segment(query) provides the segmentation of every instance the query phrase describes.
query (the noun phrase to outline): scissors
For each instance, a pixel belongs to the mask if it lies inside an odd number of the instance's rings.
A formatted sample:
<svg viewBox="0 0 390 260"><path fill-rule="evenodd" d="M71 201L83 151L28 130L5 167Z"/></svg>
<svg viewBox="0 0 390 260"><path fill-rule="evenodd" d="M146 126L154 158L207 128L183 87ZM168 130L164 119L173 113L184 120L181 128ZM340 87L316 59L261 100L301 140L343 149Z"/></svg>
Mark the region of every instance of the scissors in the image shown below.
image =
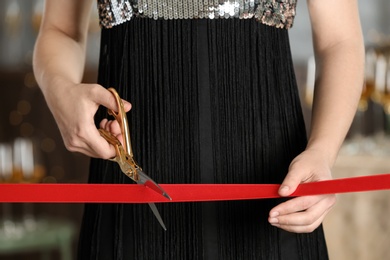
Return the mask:
<svg viewBox="0 0 390 260"><path fill-rule="evenodd" d="M127 117L125 112L123 103L116 90L112 88L107 89L113 94L116 100L118 107L118 113L108 108L108 114L114 117L118 122L120 126L123 139L123 146L117 138L108 131L104 129L99 129L101 136L106 139L109 143L115 147L116 152L116 156L110 160L118 163L122 172L127 176L138 184L146 186L168 199L172 200L170 196L154 181L150 177L144 173L142 169L135 161L133 157L133 152L131 144L130 133ZM165 225L154 203L148 203L155 216L165 231L166 229Z"/></svg>

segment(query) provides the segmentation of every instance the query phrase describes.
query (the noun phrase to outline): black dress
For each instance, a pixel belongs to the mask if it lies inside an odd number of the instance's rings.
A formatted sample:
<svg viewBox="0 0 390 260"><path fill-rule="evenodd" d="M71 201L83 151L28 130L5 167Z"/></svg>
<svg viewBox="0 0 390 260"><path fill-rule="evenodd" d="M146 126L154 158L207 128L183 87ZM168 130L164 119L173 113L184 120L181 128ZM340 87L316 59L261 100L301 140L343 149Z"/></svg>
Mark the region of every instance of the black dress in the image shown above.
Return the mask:
<svg viewBox="0 0 390 260"><path fill-rule="evenodd" d="M306 133L299 100L290 50L287 30L264 25L253 19L206 19L160 20L134 18L127 22L109 29L102 29L102 36L98 82L105 87L115 87L121 96L132 103L132 109L128 114L135 157L146 173L158 183L281 183L287 173L289 162L306 147ZM328 259L322 226L310 234L296 234L285 232L270 225L267 220L269 210L282 201L278 200L257 200L250 201L156 204L168 229L163 230L147 205L117 204L87 204L85 210L79 244L79 259L289 259ZM105 160L93 159L91 163L90 183L133 183L119 169L115 163ZM104 108L98 112L97 121L107 116Z"/></svg>

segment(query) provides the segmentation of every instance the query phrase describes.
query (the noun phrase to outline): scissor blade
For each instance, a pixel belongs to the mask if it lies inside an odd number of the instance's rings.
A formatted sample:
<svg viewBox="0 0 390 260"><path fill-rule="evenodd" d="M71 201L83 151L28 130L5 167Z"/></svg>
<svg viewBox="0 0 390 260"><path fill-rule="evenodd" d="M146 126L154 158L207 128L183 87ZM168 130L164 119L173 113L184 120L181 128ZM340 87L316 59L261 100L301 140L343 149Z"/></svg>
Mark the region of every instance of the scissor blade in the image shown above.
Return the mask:
<svg viewBox="0 0 390 260"><path fill-rule="evenodd" d="M138 184L146 186L150 188L154 191L165 197L170 200L172 200L170 196L156 183L147 175L141 170L139 168L137 171L139 179L137 182ZM148 203L152 211L162 227L165 231L167 230L165 225L159 213L159 212L154 203Z"/></svg>
<svg viewBox="0 0 390 260"><path fill-rule="evenodd" d="M148 203L152 211L160 224L165 231L167 230L165 225L161 217L157 208L154 203Z"/></svg>
<svg viewBox="0 0 390 260"><path fill-rule="evenodd" d="M165 190L156 183L148 176L142 171L141 170L137 170L138 175L139 177L139 181L136 183L144 185L150 188L161 195L170 200L172 200L172 199Z"/></svg>
<svg viewBox="0 0 390 260"><path fill-rule="evenodd" d="M150 180L148 180L142 185L144 185L150 188L156 192L167 198L167 199L172 200L172 199L159 185L154 182Z"/></svg>

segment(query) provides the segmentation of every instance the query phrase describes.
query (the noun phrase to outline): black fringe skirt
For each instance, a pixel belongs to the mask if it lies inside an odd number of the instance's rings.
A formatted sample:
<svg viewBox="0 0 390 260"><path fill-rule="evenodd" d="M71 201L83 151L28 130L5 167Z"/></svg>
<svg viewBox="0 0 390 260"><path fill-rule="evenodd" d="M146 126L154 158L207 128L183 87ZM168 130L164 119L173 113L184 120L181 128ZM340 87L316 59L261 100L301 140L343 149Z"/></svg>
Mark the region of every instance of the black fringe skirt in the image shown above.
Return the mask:
<svg viewBox="0 0 390 260"><path fill-rule="evenodd" d="M105 87L115 87L121 96L132 103L132 109L128 114L135 157L146 173L159 183L281 183L287 173L289 162L306 147L306 136L291 57L287 30L270 27L251 20L228 19L212 20L159 20L137 18L111 29L103 29L98 82ZM79 259L225 259L289 259L328 259L322 227L310 234L296 234L285 232L270 225L267 221L268 212L281 200L248 201L156 204L168 229L164 232L147 205L101 204L88 204L85 208L79 243ZM119 169L115 163L94 158L91 162L90 183L133 183ZM97 122L108 115L103 107L97 114Z"/></svg>

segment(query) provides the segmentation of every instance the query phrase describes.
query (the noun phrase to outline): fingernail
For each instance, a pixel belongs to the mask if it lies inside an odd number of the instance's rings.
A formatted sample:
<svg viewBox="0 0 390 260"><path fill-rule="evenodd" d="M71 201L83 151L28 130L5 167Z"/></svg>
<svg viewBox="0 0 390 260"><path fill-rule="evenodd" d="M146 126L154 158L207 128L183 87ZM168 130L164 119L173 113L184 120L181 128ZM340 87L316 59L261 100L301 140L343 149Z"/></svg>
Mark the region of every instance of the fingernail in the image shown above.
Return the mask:
<svg viewBox="0 0 390 260"><path fill-rule="evenodd" d="M269 223L273 224L277 224L278 223L278 219L276 218L270 218L269 221Z"/></svg>
<svg viewBox="0 0 390 260"><path fill-rule="evenodd" d="M271 219L272 218L279 216L279 212L275 211L276 212L271 212L270 215Z"/></svg>

